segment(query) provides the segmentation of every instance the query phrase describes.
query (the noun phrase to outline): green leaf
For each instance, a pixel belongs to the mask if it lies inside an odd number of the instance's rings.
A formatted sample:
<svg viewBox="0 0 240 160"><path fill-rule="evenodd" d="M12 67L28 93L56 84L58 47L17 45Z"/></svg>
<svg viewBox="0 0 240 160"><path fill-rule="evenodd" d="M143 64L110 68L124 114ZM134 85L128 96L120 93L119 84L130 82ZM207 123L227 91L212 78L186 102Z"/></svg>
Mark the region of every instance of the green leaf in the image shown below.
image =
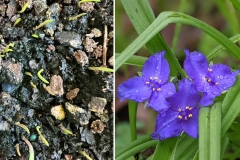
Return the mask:
<svg viewBox="0 0 240 160"><path fill-rule="evenodd" d="M209 125L209 118L210 108L208 107L203 107L200 109L199 118L199 160L209 160L209 148L210 140L209 136L210 132Z"/></svg>
<svg viewBox="0 0 240 160"><path fill-rule="evenodd" d="M155 150L153 156L151 160L160 160L158 159L165 160L169 160L171 156L173 157L175 156L171 154L174 154L175 149L175 145L178 139L178 137L176 137L174 138L166 139L166 140L159 142L161 141L159 141Z"/></svg>
<svg viewBox="0 0 240 160"><path fill-rule="evenodd" d="M240 11L240 1L238 0L230 0L235 8L239 11Z"/></svg>
<svg viewBox="0 0 240 160"><path fill-rule="evenodd" d="M155 140L151 140L144 143L140 143L142 144L132 147L125 147L129 150L125 150L127 151L123 153L116 157L116 160L124 160L128 158L133 155L134 155L139 152L148 148L156 146L156 144L160 141Z"/></svg>
<svg viewBox="0 0 240 160"><path fill-rule="evenodd" d="M116 151L116 157L118 157L126 152L132 148L133 148L149 141L155 141L155 145L156 145L158 141L153 140L150 135L146 135L144 136L143 136L132 142L127 146L122 148L122 149ZM134 155L133 153L132 155Z"/></svg>
<svg viewBox="0 0 240 160"><path fill-rule="evenodd" d="M217 41L239 60L240 60L240 49L232 42L225 36L220 32L209 25L199 20L187 15L182 13L166 11L167 12L162 12L147 29L128 46L116 59L116 64L115 68L116 70L130 57L135 53L153 37L169 24L172 23L178 23L187 24L199 28Z"/></svg>
<svg viewBox="0 0 240 160"><path fill-rule="evenodd" d="M227 93L225 98L222 104L222 122L221 129L222 127L221 136L223 137L240 112L240 106L239 108L240 100L240 94L239 90L240 86L240 74L239 74L235 83L229 90Z"/></svg>
<svg viewBox="0 0 240 160"><path fill-rule="evenodd" d="M210 126L210 134L209 140L210 138L210 145L209 144L209 143L206 145L210 146L210 148L209 152L210 156L209 159L212 160L220 160L221 152L221 104L222 103L218 102L211 107L210 114L209 126Z"/></svg>
<svg viewBox="0 0 240 160"><path fill-rule="evenodd" d="M227 147L229 140L227 136L226 135L222 138L221 143L221 160L223 156Z"/></svg>
<svg viewBox="0 0 240 160"><path fill-rule="evenodd" d="M144 0L131 1L127 0L122 0L122 3L132 23L138 34L140 34L147 29L147 28L155 19L155 17L152 9L148 1ZM163 50L167 50L166 51L165 57L170 65L171 71L170 75L175 76L179 73L183 76L181 77L185 77L185 74L182 69L178 61L168 45L165 41L160 33L156 34L155 34L144 44L141 46L145 45L150 53L153 54L157 52L159 52Z"/></svg>
<svg viewBox="0 0 240 160"><path fill-rule="evenodd" d="M128 100L128 104L129 116L130 125L131 133L132 141L136 140L137 139L136 124L136 118L138 103L131 100Z"/></svg>
<svg viewBox="0 0 240 160"><path fill-rule="evenodd" d="M146 57L139 56L133 55L123 64L131 65L135 66L142 67L143 65L147 59ZM119 53L115 53L115 58L116 58L121 55Z"/></svg>
<svg viewBox="0 0 240 160"><path fill-rule="evenodd" d="M240 147L240 124L238 123L233 123L231 126L231 130L233 131L230 131L227 133L226 134L230 141L237 146Z"/></svg>

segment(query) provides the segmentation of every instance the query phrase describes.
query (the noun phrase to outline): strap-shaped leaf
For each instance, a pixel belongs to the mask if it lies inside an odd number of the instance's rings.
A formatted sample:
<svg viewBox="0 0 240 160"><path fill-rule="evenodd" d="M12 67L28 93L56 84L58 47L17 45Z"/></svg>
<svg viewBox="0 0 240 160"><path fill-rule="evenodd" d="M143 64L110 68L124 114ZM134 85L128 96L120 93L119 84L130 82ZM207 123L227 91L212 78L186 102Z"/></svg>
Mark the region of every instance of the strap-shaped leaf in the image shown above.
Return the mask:
<svg viewBox="0 0 240 160"><path fill-rule="evenodd" d="M170 23L181 23L191 25L196 27L199 28L210 36L217 41L239 60L240 60L240 49L224 35L212 27L203 22L185 14L177 12L173 12L165 11L167 12L162 12L146 30L138 37L121 53L119 57L116 58L116 64L115 68L116 70L130 57L135 53L144 45L154 36L160 31L164 28Z"/></svg>
<svg viewBox="0 0 240 160"><path fill-rule="evenodd" d="M137 139L136 124L136 119L137 109L138 103L131 100L129 100L128 103L129 117L130 125L131 133L132 141L136 140Z"/></svg>

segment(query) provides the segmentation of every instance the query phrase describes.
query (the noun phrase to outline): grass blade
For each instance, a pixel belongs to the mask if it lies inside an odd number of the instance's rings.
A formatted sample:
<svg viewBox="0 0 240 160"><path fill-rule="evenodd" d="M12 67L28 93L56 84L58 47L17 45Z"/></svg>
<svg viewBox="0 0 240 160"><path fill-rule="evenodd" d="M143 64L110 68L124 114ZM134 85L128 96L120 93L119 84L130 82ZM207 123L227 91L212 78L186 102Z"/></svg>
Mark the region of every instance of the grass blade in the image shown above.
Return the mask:
<svg viewBox="0 0 240 160"><path fill-rule="evenodd" d="M136 140L137 139L136 124L136 119L137 109L138 103L131 100L129 100L128 103L129 117L130 125L131 133L132 141Z"/></svg>

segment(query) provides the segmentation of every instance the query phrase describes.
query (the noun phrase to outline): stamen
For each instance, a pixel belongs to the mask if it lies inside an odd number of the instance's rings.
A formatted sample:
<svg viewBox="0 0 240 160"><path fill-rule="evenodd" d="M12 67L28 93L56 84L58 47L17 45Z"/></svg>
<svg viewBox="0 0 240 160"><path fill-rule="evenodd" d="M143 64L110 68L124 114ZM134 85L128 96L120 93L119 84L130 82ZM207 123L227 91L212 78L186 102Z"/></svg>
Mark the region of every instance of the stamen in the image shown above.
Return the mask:
<svg viewBox="0 0 240 160"><path fill-rule="evenodd" d="M180 115L177 116L179 117L177 118L182 119L182 116Z"/></svg>
<svg viewBox="0 0 240 160"><path fill-rule="evenodd" d="M187 111L190 107L188 106L186 106Z"/></svg>
<svg viewBox="0 0 240 160"><path fill-rule="evenodd" d="M217 85L220 83L218 82L214 83Z"/></svg>
<svg viewBox="0 0 240 160"><path fill-rule="evenodd" d="M152 88L153 91L155 91L155 88Z"/></svg>
<svg viewBox="0 0 240 160"><path fill-rule="evenodd" d="M157 91L161 91L161 88L157 88Z"/></svg>
<svg viewBox="0 0 240 160"><path fill-rule="evenodd" d="M191 106L190 108L189 106L189 110L192 110Z"/></svg>
<svg viewBox="0 0 240 160"><path fill-rule="evenodd" d="M154 80L158 80L158 77L154 77Z"/></svg>
<svg viewBox="0 0 240 160"><path fill-rule="evenodd" d="M208 80L206 79L208 78L204 78L204 81Z"/></svg>
<svg viewBox="0 0 240 160"><path fill-rule="evenodd" d="M150 82L146 82L146 84L150 84Z"/></svg>
<svg viewBox="0 0 240 160"><path fill-rule="evenodd" d="M208 79L207 82L211 82L211 79Z"/></svg>
<svg viewBox="0 0 240 160"><path fill-rule="evenodd" d="M189 114L188 117L192 117L192 114Z"/></svg>
<svg viewBox="0 0 240 160"><path fill-rule="evenodd" d="M181 108L178 108L178 112L181 112L182 111Z"/></svg>
<svg viewBox="0 0 240 160"><path fill-rule="evenodd" d="M154 78L151 76L150 79L151 80Z"/></svg>
<svg viewBox="0 0 240 160"><path fill-rule="evenodd" d="M209 70L207 71L212 72L212 69L210 68L207 69Z"/></svg>

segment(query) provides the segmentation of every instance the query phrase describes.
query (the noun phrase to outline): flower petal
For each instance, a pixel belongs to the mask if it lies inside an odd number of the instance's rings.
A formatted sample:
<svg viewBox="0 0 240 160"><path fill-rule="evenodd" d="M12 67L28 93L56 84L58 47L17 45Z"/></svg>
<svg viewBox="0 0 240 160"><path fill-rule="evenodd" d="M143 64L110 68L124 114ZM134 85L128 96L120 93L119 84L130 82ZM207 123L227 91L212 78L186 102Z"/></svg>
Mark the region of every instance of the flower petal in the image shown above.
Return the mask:
<svg viewBox="0 0 240 160"><path fill-rule="evenodd" d="M118 93L117 94L120 99L120 101L122 101L127 98L137 102L142 102L148 99L150 96L152 92L151 87L144 82L142 78L143 77L134 77L119 85L118 89Z"/></svg>
<svg viewBox="0 0 240 160"><path fill-rule="evenodd" d="M159 91L156 90L152 92L152 94L150 98L149 97L149 101L148 106L152 108L158 112L161 112L167 110L169 107L169 105L167 101L166 102L166 98L170 97L171 96L176 92L175 87L173 83L168 82L161 86L161 90Z"/></svg>
<svg viewBox="0 0 240 160"><path fill-rule="evenodd" d="M167 138L178 136L182 131L181 127L180 122L177 118L178 113L170 111L167 111L163 114L158 114L156 122L155 132L151 135L153 139L159 140L163 140Z"/></svg>
<svg viewBox="0 0 240 160"><path fill-rule="evenodd" d="M186 71L189 77L193 79L194 81L199 80L203 81L207 72L208 68L208 62L206 58L202 53L194 51L195 52L190 52L187 50L185 50L186 56L186 58L184 62L184 68Z"/></svg>
<svg viewBox="0 0 240 160"><path fill-rule="evenodd" d="M227 66L222 64L216 64L209 67L212 69L212 70L210 74L211 77L214 78L214 81L217 87L219 88L220 92L221 92L228 89L235 83L237 74L238 74L238 70L237 72L232 72L230 68L230 67Z"/></svg>
<svg viewBox="0 0 240 160"><path fill-rule="evenodd" d="M216 95L212 93L205 93L207 92L203 93L203 94L202 98L200 102L200 106L205 107L203 106L208 106L213 104L215 97L220 95L222 93L218 92L220 94Z"/></svg>
<svg viewBox="0 0 240 160"><path fill-rule="evenodd" d="M170 68L168 63L166 59L164 57L165 51L163 51L158 53L157 53L149 57L145 63L143 67L142 74L143 78L147 81L149 81L149 78L152 77L157 77L159 81L160 80L161 80L160 84L162 84L166 82L168 80L170 72Z"/></svg>
<svg viewBox="0 0 240 160"><path fill-rule="evenodd" d="M179 82L179 92L176 93L170 98L169 103L170 101L171 110L177 111L180 107L183 110L185 110L186 106L188 106L192 108L194 108L198 106L200 100L200 96L198 92L193 85L193 83L189 80L185 78Z"/></svg>
<svg viewBox="0 0 240 160"><path fill-rule="evenodd" d="M181 124L183 131L184 131L190 136L194 138L197 138L198 136L198 122L199 112L199 108L196 108L192 110L192 117L187 119L186 121L182 121Z"/></svg>

